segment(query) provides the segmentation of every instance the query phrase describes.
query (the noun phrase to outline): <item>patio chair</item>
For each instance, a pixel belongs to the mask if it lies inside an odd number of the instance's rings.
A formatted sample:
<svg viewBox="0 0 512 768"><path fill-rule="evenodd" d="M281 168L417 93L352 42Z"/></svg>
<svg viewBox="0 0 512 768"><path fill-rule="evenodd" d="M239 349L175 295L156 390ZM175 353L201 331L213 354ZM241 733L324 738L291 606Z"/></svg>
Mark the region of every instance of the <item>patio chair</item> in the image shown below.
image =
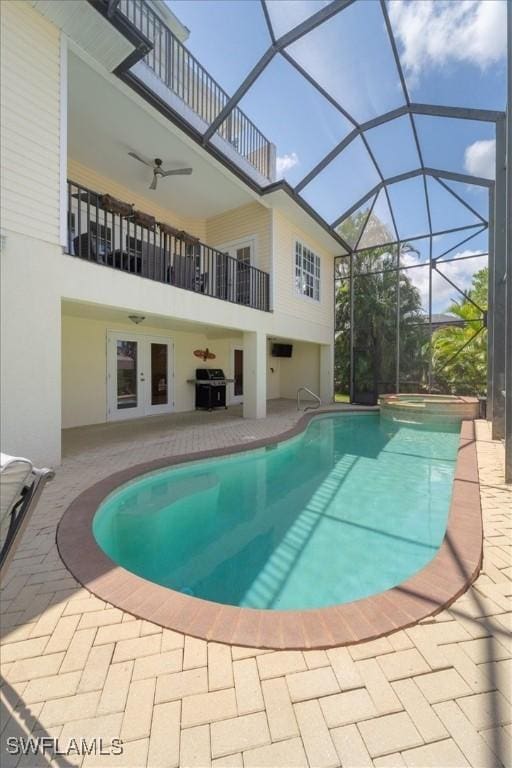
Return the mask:
<svg viewBox="0 0 512 768"><path fill-rule="evenodd" d="M3 576L25 529L33 513L46 482L54 477L54 471L46 468L40 469L35 468L29 460L0 453L0 577Z"/></svg>
<svg viewBox="0 0 512 768"><path fill-rule="evenodd" d="M99 263L104 264L108 263L111 259L112 240L111 229L101 225L97 227L96 222L90 222L88 231L82 233L76 236L73 241L75 255L85 259L90 259Z"/></svg>
<svg viewBox="0 0 512 768"><path fill-rule="evenodd" d="M173 285L198 292L204 292L201 287L204 286L205 274L201 274L195 260L192 256L175 253L173 259L173 264L171 268L171 282Z"/></svg>

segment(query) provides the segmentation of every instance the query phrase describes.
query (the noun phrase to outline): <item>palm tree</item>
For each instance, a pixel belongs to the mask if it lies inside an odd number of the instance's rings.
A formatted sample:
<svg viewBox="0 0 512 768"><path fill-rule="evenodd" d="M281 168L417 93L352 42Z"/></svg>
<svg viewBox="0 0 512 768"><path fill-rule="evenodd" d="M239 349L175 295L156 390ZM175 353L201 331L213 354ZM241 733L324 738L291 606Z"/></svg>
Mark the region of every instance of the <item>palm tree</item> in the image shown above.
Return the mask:
<svg viewBox="0 0 512 768"><path fill-rule="evenodd" d="M450 394L471 395L482 395L486 392L487 370L487 334L484 319L478 309L487 312L487 291L488 269L484 268L473 276L472 287L464 299L453 302L447 311L462 321L463 325L444 326L434 332L432 338L432 358L433 378L437 389Z"/></svg>
<svg viewBox="0 0 512 768"><path fill-rule="evenodd" d="M425 368L422 352L425 333L424 316L421 310L421 297L407 273L403 271L397 276L397 247L393 245L372 248L353 254L354 374L354 384L359 393L372 393L394 391L396 383L397 335L397 301L400 294L400 343L401 371L406 378L422 379ZM340 262L338 272L339 281L336 298L336 326L335 369L336 391L344 394L349 391L350 371L350 283L347 259Z"/></svg>

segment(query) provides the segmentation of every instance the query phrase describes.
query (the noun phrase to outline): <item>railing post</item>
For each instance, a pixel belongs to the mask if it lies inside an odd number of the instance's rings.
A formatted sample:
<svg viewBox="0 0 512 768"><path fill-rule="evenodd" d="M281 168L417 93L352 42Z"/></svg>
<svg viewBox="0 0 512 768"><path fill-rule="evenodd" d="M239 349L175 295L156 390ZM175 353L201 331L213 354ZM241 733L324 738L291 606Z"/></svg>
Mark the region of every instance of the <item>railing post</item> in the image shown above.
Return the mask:
<svg viewBox="0 0 512 768"><path fill-rule="evenodd" d="M153 218L150 223L141 216L138 224L133 217L110 208L96 192L68 180L67 226L67 246L69 254L95 261L123 271L139 274L154 280L247 306L263 311L270 311L270 277L268 273L194 240L191 248L186 245L191 242L174 230L175 234L168 234L161 229L158 237ZM73 209L76 209L76 227L73 222Z"/></svg>
<svg viewBox="0 0 512 768"><path fill-rule="evenodd" d="M209 125L213 122L229 100L228 94L223 90L148 4L139 0L130 0L120 5L119 10L135 26L153 42L153 48L144 58L145 62L160 80ZM263 176L271 181L275 181L275 147L239 108L235 107L219 127L217 133L233 146L239 155L243 158ZM165 51L161 50L165 42Z"/></svg>

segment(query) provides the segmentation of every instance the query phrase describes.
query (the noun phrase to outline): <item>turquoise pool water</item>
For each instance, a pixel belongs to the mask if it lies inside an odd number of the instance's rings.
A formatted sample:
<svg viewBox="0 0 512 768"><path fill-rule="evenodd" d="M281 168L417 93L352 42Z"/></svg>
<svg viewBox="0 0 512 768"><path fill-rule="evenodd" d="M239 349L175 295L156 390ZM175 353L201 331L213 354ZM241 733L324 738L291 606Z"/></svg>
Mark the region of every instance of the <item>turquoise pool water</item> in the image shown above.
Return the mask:
<svg viewBox="0 0 512 768"><path fill-rule="evenodd" d="M275 609L307 609L352 601L391 588L416 572L433 558L445 534L460 427L442 424L437 428L381 421L379 413L345 414L316 417L303 434L273 447L174 467L141 477L111 494L100 506L93 521L93 531L99 545L115 562L146 579L208 600L247 607Z"/></svg>

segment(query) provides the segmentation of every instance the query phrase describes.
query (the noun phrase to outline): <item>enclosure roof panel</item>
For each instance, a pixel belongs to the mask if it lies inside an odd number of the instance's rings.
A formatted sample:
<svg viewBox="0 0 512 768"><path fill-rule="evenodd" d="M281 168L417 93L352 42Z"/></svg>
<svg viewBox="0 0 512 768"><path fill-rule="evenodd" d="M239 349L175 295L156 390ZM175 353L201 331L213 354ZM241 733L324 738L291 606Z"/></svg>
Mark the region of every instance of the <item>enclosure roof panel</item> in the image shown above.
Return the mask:
<svg viewBox="0 0 512 768"><path fill-rule="evenodd" d="M237 137L240 111L276 146L276 179L285 179L312 209L354 248L376 242L378 232L391 240L421 237L488 221L488 190L494 175L496 121L504 118L506 74L506 0L475 0L471 2L412 2L408 0L232 0L167 0L168 5L191 31L187 45L226 91L226 103L202 135L205 145L223 135L238 147L244 136Z"/></svg>

